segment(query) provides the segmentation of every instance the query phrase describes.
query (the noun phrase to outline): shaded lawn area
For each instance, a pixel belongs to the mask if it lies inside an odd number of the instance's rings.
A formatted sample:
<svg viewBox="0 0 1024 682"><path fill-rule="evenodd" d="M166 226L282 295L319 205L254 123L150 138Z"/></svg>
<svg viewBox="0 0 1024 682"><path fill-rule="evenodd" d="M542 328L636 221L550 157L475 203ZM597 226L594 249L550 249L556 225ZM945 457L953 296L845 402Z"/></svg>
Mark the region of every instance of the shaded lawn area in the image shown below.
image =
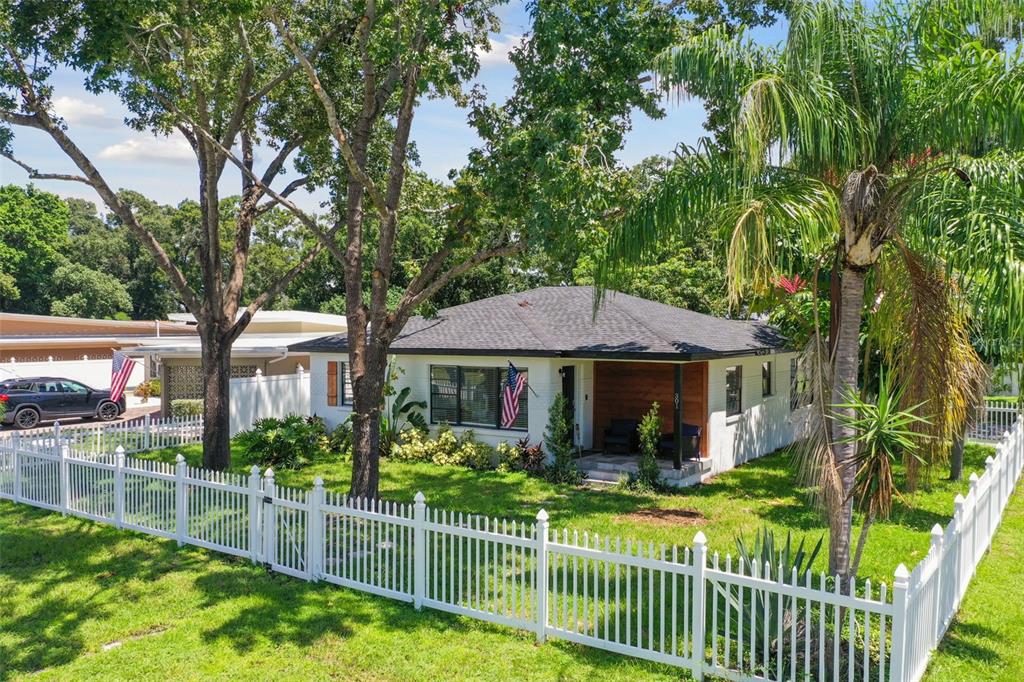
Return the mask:
<svg viewBox="0 0 1024 682"><path fill-rule="evenodd" d="M928 682L991 680L1014 682L1024 679L1024 603L1021 597L1024 592L1024 488L1018 488L1009 503L989 554L982 561L957 616L933 658L924 679Z"/></svg>
<svg viewBox="0 0 1024 682"><path fill-rule="evenodd" d="M796 486L791 453L786 449L736 468L703 485L668 494L645 494L604 487L590 489L554 484L519 472L507 473L382 460L380 489L382 498L410 503L418 490L423 491L430 506L518 521L533 521L539 508L549 513L551 527L659 543L690 545L697 530L705 531L712 551L735 552L735 537L741 533L750 538L762 526L773 528L781 541L789 530L812 546L819 537L826 537L815 569L827 569L827 522L808 502L806 494ZM894 570L901 561L911 568L928 552L931 529L936 522L944 526L953 515L953 499L957 492L967 493L969 473L984 470L984 460L994 448L969 444L965 450L964 482L935 481L929 487L895 501L892 519L873 525L859 574L875 583L891 583ZM352 463L340 459L321 462L303 469L274 471L277 484L310 489L316 475L323 478L327 490L348 490ZM201 465L201 445L151 453L152 457L171 462L178 451L194 466ZM233 452L233 470L247 473L252 464L237 446ZM855 533L859 531L859 519L855 521Z"/></svg>
<svg viewBox="0 0 1024 682"><path fill-rule="evenodd" d="M426 609L418 614L410 605L326 584L313 584L264 571L246 561L91 522L0 501L0 680L37 672L40 679L108 678L192 679L301 677L311 679L402 680L410 679L679 680L683 671L555 640L536 648L532 634ZM627 518L639 509L695 511L714 548L729 552L735 533L751 533L763 524L817 538L824 524L793 485L788 453L778 453L734 470L701 487L669 495L643 495L611 490L573 489L518 475L430 465L383 462L381 492L390 499L409 500L418 488L436 505L527 521L543 505L557 525L660 542L688 544L698 528L687 512L683 523L665 524L657 514ZM939 483L898 503L894 520L880 525L869 544L862 574L888 581L899 560L916 561L927 549L931 524L949 519L956 486ZM277 475L280 484L307 486L318 474L330 488L344 490L350 473L348 463L336 461ZM967 471L978 470L991 448L968 448ZM191 462L198 463L198 447L183 451ZM243 456L236 452L236 470L247 469ZM172 460L172 452L153 455Z"/></svg>

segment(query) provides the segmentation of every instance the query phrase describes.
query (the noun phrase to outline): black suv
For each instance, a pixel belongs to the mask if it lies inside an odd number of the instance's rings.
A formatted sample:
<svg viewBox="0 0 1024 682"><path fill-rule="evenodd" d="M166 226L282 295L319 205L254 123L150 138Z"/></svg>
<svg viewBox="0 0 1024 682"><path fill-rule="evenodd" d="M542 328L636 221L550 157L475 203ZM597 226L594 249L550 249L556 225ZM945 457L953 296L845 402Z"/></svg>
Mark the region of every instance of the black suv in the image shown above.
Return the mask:
<svg viewBox="0 0 1024 682"><path fill-rule="evenodd" d="M0 380L0 401L6 402L6 412L1 423L10 424L22 429L32 429L44 420L56 420L71 416L86 419L98 418L104 421L111 421L123 414L126 408L124 394L116 401L111 400L109 390L97 390L78 382L63 378L37 377Z"/></svg>

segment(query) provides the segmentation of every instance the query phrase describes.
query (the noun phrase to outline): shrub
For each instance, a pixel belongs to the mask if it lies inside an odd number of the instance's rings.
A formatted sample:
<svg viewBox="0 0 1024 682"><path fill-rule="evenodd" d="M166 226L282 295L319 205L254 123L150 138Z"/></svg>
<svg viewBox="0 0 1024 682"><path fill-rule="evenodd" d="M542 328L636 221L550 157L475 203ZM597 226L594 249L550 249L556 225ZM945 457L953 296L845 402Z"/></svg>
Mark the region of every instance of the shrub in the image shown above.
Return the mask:
<svg viewBox="0 0 1024 682"><path fill-rule="evenodd" d="M477 440L472 430L466 431L458 438L448 425L442 425L439 429L436 438L430 438L428 434L418 429L408 429L402 432L401 442L393 445L390 454L396 461L419 462L430 462L442 466L463 466L478 469L492 469L498 466L498 452L490 446Z"/></svg>
<svg viewBox="0 0 1024 682"><path fill-rule="evenodd" d="M351 457L353 444L352 437L352 430L350 421L347 419L340 424L329 434L327 442L327 448L331 453L339 455L346 459Z"/></svg>
<svg viewBox="0 0 1024 682"><path fill-rule="evenodd" d="M268 418L257 420L252 429L238 434L237 441L247 456L249 460L263 468L267 467L293 469L306 465L328 454L329 441L323 420L318 417L305 417L297 415L289 415L282 418Z"/></svg>
<svg viewBox="0 0 1024 682"><path fill-rule="evenodd" d="M161 383L159 379L151 379L140 384L134 389L133 394L137 397L142 397L144 402L151 397L160 397L161 393Z"/></svg>
<svg viewBox="0 0 1024 682"><path fill-rule="evenodd" d="M514 444L503 442L497 446L496 451L498 462L498 468L503 471L524 471L531 474L543 473L545 469L546 457L542 448L539 444L531 445L525 436Z"/></svg>
<svg viewBox="0 0 1024 682"><path fill-rule="evenodd" d="M178 418L203 415L203 399L176 399L171 401L171 415Z"/></svg>
<svg viewBox="0 0 1024 682"><path fill-rule="evenodd" d="M641 454L636 477L630 480L631 486L635 489L648 491L655 490L659 487L661 474L656 457L661 435L660 428L660 420L658 415L659 405L656 401L641 421L638 429Z"/></svg>
<svg viewBox="0 0 1024 682"><path fill-rule="evenodd" d="M558 394L553 401L549 409L549 419L544 438L545 446L554 459L553 464L546 469L546 479L558 483L580 484L584 477L573 460L572 425L567 415L567 401L563 394Z"/></svg>

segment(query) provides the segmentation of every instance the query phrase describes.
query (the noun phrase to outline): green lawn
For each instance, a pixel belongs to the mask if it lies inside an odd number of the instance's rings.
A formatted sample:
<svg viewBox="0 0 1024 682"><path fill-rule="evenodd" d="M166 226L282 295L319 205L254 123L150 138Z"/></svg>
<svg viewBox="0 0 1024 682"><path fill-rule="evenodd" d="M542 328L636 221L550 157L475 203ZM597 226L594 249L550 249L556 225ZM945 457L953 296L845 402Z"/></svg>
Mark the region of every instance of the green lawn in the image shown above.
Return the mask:
<svg viewBox="0 0 1024 682"><path fill-rule="evenodd" d="M243 561L86 521L3 502L0 506L0 667L0 679L35 673L42 679L141 677L167 679L223 677L384 680L427 679L679 679L681 671L561 642L535 647L531 634L425 609L421 614L405 604L326 584L312 584L266 572ZM787 454L780 453L741 467L704 486L672 495L636 495L613 490L575 490L519 475L385 462L381 488L386 497L408 500L420 488L432 504L528 520L542 505L557 525L666 542L688 543L699 526L707 533L714 548L730 550L736 532L752 533L761 523L818 537L823 523L794 487ZM862 574L888 581L899 560L913 562L927 550L931 524L949 519L955 487L942 482L899 502L895 517L872 534ZM333 461L301 472L279 472L279 483L305 486L316 474L324 477L329 487L343 489L350 473L347 464ZM673 523L625 518L639 509L696 511L697 518ZM977 470L989 449L971 447L967 452L968 470Z"/></svg>
<svg viewBox="0 0 1024 682"><path fill-rule="evenodd" d="M1024 563L1024 489L1019 488L1011 499L989 555L983 560L961 606L960 612L934 657L925 677L926 682L996 680L1010 682L1024 680Z"/></svg>
<svg viewBox="0 0 1024 682"><path fill-rule="evenodd" d="M689 545L698 529L706 532L712 551L734 552L736 534L751 536L764 524L785 535L788 530L812 543L828 531L821 515L807 503L807 498L795 485L789 452L780 452L749 463L716 478L712 483L671 494L637 494L612 488L580 489L554 484L521 474L383 461L381 475L381 496L398 501L411 501L417 490L423 490L429 505L513 520L532 520L542 506L549 514L551 526L669 544ZM957 485L938 480L930 487L896 501L892 519L874 525L860 570L861 576L890 583L896 566L902 561L911 569L929 549L931 528L936 522L945 525L953 514L953 499L957 492L967 493L966 479L972 471L983 471L985 457L995 452L991 447L969 445L965 451L965 480ZM296 471L274 472L278 485L310 487L315 476L323 477L327 489L346 490L350 477L350 463L334 460ZM175 452L182 452L191 465L201 463L201 447L151 453L155 457L173 462ZM639 510L684 510L688 513L665 519L629 516ZM251 465L240 451L233 454L236 471L247 471ZM823 570L828 565L824 550L817 566Z"/></svg>

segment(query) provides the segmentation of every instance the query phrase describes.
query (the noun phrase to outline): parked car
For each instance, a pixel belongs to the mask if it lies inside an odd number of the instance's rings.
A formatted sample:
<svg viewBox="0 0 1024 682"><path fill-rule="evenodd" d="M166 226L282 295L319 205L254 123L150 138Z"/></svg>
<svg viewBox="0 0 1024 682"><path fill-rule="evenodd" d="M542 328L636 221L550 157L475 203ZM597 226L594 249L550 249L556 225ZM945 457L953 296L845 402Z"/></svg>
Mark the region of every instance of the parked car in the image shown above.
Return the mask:
<svg viewBox="0 0 1024 682"><path fill-rule="evenodd" d="M35 377L0 380L0 400L7 404L2 423L22 429L32 429L41 422L74 417L85 419L97 418L106 421L114 420L124 413L126 406L124 394L117 401L111 400L110 391L94 389L79 382L63 378L47 377Z"/></svg>

